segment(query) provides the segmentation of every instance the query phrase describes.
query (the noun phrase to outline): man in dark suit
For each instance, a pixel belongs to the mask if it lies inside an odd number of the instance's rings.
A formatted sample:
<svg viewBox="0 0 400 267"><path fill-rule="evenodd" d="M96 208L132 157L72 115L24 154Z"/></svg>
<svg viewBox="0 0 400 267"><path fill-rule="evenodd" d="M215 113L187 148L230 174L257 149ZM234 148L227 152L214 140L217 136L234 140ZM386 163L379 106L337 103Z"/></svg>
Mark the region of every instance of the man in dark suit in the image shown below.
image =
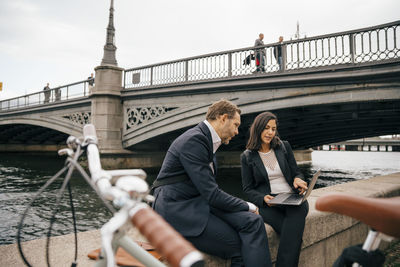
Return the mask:
<svg viewBox="0 0 400 267"><path fill-rule="evenodd" d="M238 134L238 128L240 124L240 110L237 106L226 100L220 100L212 105L207 112L206 120L182 134L172 143L167 153L159 174L154 184L156 187L154 192L155 200L153 207L160 215L197 248L203 252L221 257L231 259L231 266L272 266L269 253L268 242L264 224L254 204L236 198L221 190L216 183L217 170L215 153L221 143L228 144L233 137Z"/></svg>

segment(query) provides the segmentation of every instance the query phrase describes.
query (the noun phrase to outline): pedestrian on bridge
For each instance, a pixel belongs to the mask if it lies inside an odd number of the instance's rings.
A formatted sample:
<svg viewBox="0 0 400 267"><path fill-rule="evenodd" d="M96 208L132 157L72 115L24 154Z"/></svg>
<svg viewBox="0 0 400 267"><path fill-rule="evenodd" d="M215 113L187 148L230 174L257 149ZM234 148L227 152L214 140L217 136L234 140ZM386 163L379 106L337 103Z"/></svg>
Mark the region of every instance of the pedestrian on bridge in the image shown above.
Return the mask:
<svg viewBox="0 0 400 267"><path fill-rule="evenodd" d="M256 72L261 72L259 71L265 72L265 62L266 52L264 47L263 47L255 50L256 57L255 55L257 70L256 68ZM264 41L263 43L264 35L265 34L261 33L259 34L259 38L255 40L255 44L253 45L256 47L264 46Z"/></svg>
<svg viewBox="0 0 400 267"><path fill-rule="evenodd" d="M261 215L266 223L270 225L280 237L280 242L277 256L276 267L296 267L298 264L301 247L305 221L309 208L307 200L298 206L282 205L273 205L267 204L269 200L273 199L276 194L281 193L292 193L297 192L300 194L304 193L307 188L307 183L303 180L303 176L298 167L289 143L279 139L277 129L278 121L276 116L270 112L263 112L256 117L250 129L250 134L246 149L241 156L241 166L243 190L246 194L249 200L257 205Z"/></svg>
<svg viewBox="0 0 400 267"><path fill-rule="evenodd" d="M283 70L282 69L282 50L283 36L280 36L279 39L279 43L274 48L274 56L279 66L279 71Z"/></svg>
<svg viewBox="0 0 400 267"><path fill-rule="evenodd" d="M257 213L257 209L255 205L233 196L221 190L216 182L217 168L215 152L222 143L227 144L237 134L240 123L240 109L230 101L220 100L212 105L208 110L205 120L182 134L172 143L168 150L160 171L153 186L155 199L153 207L160 215L199 250L212 255L231 260L231 266L238 266L256 267L272 266L269 252L267 236L263 220Z"/></svg>
<svg viewBox="0 0 400 267"><path fill-rule="evenodd" d="M44 93L44 101L45 105L47 103L49 103L51 94L51 93L50 89L51 90L49 86L49 84L48 82L44 88L43 87Z"/></svg>
<svg viewBox="0 0 400 267"><path fill-rule="evenodd" d="M61 99L61 90L59 87L55 89L54 92L55 97L55 101L60 101Z"/></svg>
<svg viewBox="0 0 400 267"><path fill-rule="evenodd" d="M95 82L94 75L92 72L91 75L87 78L88 82L89 96L92 92L92 90L94 86L94 80Z"/></svg>

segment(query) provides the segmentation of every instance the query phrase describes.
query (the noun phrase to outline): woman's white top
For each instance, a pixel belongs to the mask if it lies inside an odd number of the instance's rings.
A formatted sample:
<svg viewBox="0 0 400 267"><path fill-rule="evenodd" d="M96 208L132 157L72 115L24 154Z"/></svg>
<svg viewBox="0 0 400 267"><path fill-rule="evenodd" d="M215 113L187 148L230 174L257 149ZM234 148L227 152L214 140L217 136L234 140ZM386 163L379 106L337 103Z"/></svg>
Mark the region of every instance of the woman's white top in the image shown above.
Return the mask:
<svg viewBox="0 0 400 267"><path fill-rule="evenodd" d="M271 188L271 193L273 194L284 193L291 193L292 191L291 187L289 185L285 179L277 160L276 157L275 153L273 149L271 149L268 153L258 152L265 167L268 174L268 176Z"/></svg>

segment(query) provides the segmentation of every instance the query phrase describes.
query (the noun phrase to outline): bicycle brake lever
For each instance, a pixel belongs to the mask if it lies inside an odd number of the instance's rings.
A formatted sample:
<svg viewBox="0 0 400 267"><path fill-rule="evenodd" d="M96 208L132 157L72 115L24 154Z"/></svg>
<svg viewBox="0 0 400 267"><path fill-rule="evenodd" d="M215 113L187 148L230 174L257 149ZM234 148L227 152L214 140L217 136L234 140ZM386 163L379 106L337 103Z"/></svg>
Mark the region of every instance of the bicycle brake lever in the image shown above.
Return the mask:
<svg viewBox="0 0 400 267"><path fill-rule="evenodd" d="M61 149L58 151L58 155L60 156L64 155L68 155L69 157L73 157L74 153L72 149L68 148L63 148L65 149Z"/></svg>
<svg viewBox="0 0 400 267"><path fill-rule="evenodd" d="M80 145L80 143L81 143L79 139L74 136L69 136L66 142L69 148L75 150L76 150L78 145Z"/></svg>

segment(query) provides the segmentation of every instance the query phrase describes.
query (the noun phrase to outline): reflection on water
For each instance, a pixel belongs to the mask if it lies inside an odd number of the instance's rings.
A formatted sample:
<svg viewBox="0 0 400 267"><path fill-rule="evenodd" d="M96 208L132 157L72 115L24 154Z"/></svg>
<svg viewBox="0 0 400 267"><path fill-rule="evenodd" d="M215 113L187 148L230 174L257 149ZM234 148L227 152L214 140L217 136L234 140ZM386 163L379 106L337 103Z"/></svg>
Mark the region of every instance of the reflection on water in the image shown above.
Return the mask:
<svg viewBox="0 0 400 267"><path fill-rule="evenodd" d="M20 217L26 206L34 196L37 190L63 166L64 160L58 157L42 156L30 156L19 154L0 154L0 245L15 243L17 228ZM367 152L345 151L314 151L312 155L313 159L312 165L300 167L306 178L310 178L317 168L322 168L322 173L317 182L316 188L387 174L400 171L400 152ZM99 228L112 216L86 182L75 172L71 181L76 214L78 231L85 231ZM22 239L27 240L45 237L49 223L49 219L55 207L56 196L63 180L59 178L35 201L25 220ZM219 170L218 181L222 189L238 197L245 198L242 192L240 172L239 168ZM67 190L56 216L57 220L53 227L53 235L59 235L73 232L72 219ZM152 181L157 173L148 172L148 181Z"/></svg>

